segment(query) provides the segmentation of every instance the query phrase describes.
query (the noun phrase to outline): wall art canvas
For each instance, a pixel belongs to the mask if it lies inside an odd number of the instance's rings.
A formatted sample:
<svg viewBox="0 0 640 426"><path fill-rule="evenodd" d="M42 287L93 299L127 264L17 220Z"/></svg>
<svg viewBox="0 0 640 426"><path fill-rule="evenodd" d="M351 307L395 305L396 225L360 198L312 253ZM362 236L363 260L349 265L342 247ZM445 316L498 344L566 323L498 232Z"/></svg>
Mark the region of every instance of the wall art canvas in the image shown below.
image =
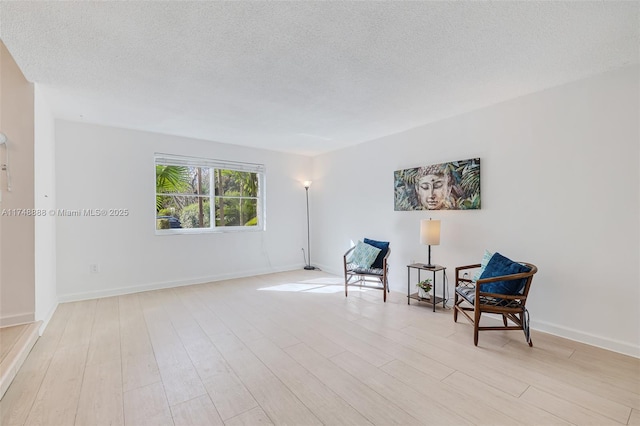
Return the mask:
<svg viewBox="0 0 640 426"><path fill-rule="evenodd" d="M430 210L457 210L480 209L480 159L476 158L394 171L394 210L399 211Z"/></svg>

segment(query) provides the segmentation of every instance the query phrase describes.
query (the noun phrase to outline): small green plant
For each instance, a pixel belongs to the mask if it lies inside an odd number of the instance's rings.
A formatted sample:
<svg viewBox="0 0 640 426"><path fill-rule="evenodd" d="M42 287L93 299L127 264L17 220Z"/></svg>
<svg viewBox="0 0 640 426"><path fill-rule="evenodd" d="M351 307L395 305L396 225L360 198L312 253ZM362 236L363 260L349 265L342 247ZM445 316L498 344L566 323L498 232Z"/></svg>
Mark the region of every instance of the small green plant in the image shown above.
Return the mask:
<svg viewBox="0 0 640 426"><path fill-rule="evenodd" d="M422 281L421 281L416 284L416 287L421 288L424 292L428 292L431 291L432 288L431 279L426 279Z"/></svg>

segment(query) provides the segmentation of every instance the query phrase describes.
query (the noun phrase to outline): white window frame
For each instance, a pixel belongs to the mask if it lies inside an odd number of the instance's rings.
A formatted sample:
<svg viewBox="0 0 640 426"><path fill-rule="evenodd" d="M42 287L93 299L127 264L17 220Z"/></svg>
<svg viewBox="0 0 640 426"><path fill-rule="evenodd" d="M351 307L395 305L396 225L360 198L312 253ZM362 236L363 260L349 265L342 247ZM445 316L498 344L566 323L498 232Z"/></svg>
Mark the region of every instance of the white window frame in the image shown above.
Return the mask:
<svg viewBox="0 0 640 426"><path fill-rule="evenodd" d="M266 230L266 201L265 192L266 170L264 164L239 162L195 157L182 156L173 154L154 153L154 181L155 179L155 165L168 165L209 168L210 170L209 175L210 183L209 187L210 209L210 221L211 227L207 228L181 228L157 229L155 218L153 222L156 235L196 234L205 233L246 232L260 232ZM258 178L257 212L258 224L255 226L216 226L215 223L215 186L213 181L216 169L231 170L245 172L256 173ZM243 198L254 198L252 197L240 197Z"/></svg>

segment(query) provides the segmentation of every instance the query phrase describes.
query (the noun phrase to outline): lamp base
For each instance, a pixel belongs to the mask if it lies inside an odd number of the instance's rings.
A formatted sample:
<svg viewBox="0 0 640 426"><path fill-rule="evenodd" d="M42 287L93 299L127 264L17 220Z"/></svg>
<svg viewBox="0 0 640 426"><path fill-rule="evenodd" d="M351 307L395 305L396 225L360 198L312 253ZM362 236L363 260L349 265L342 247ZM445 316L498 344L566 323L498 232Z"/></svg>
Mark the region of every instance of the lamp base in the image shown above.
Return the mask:
<svg viewBox="0 0 640 426"><path fill-rule="evenodd" d="M431 269L436 268L436 265L430 264L423 264L424 269L425 268L427 268Z"/></svg>
<svg viewBox="0 0 640 426"><path fill-rule="evenodd" d="M303 268L306 270L314 270L317 268L315 267L310 265L307 265Z"/></svg>

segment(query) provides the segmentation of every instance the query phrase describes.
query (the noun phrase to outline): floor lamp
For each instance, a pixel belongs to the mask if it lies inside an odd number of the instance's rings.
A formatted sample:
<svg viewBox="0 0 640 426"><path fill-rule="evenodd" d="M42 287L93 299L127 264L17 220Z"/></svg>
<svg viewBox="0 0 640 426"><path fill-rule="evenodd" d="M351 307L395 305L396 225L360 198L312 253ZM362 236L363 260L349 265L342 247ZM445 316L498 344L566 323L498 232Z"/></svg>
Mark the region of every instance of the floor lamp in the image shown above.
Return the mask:
<svg viewBox="0 0 640 426"><path fill-rule="evenodd" d="M306 270L314 270L317 269L313 266L311 266L310 243L310 233L309 210L309 196L308 194L309 188L312 182L310 181L304 181L304 185L306 193L306 197L307 219L307 243L308 247L307 251L308 257L308 261L304 268Z"/></svg>

